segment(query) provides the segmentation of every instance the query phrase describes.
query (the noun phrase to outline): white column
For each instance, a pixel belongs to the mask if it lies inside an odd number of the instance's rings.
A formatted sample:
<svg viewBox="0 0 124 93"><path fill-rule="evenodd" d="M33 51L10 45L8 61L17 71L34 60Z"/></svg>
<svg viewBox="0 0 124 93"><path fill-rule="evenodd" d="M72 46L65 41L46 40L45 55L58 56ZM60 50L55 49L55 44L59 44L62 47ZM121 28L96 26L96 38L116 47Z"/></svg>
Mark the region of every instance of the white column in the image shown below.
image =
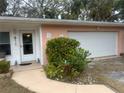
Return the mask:
<svg viewBox="0 0 124 93"><path fill-rule="evenodd" d="M39 31L39 38L40 50L40 60L42 66L43 64L43 46L42 33L42 28L40 24Z"/></svg>

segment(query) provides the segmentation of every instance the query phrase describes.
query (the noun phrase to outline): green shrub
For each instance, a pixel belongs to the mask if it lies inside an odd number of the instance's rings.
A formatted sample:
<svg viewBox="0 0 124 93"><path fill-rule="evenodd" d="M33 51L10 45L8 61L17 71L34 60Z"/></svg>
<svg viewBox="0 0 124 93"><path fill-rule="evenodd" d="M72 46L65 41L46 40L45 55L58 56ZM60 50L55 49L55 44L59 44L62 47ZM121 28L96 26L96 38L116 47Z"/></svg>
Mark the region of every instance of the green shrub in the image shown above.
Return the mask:
<svg viewBox="0 0 124 93"><path fill-rule="evenodd" d="M2 61L0 61L0 75L1 73L5 73L9 72L10 66L10 62L8 62L4 60Z"/></svg>
<svg viewBox="0 0 124 93"><path fill-rule="evenodd" d="M59 80L72 80L76 78L78 76L79 76L80 73L77 71L75 71L77 70L73 68L69 68L68 65L58 65L57 67L51 64L49 64L45 66L45 71L48 78Z"/></svg>
<svg viewBox="0 0 124 93"><path fill-rule="evenodd" d="M81 44L79 42L73 39L63 38L57 38L53 39L47 42L47 47L46 52L48 60L48 62L54 64L55 65L59 65L59 63L61 63L65 61L66 60L68 60L73 53L74 49L76 49L76 47L77 47Z"/></svg>
<svg viewBox="0 0 124 93"><path fill-rule="evenodd" d="M52 79L63 79L72 80L79 76L82 71L84 70L87 65L87 64L89 61L90 60L86 58L90 55L89 52L81 48L79 48L80 44L79 42L73 39L66 38L60 37L61 38L56 38L51 40L47 42L47 47L46 52L48 60L48 65L46 65L45 69L47 77L48 77Z"/></svg>
<svg viewBox="0 0 124 93"><path fill-rule="evenodd" d="M45 70L47 77L51 78L52 79L58 79L59 78L60 79L61 78L62 80L63 76L63 70L62 66L59 66L57 67L51 64L47 64L49 65L45 66Z"/></svg>
<svg viewBox="0 0 124 93"><path fill-rule="evenodd" d="M74 53L70 58L69 60L68 58L68 64L72 65L72 68L75 68L78 72L82 72L85 68L88 62L89 64L90 61L87 57L91 54L89 52L84 49L80 48L77 48Z"/></svg>

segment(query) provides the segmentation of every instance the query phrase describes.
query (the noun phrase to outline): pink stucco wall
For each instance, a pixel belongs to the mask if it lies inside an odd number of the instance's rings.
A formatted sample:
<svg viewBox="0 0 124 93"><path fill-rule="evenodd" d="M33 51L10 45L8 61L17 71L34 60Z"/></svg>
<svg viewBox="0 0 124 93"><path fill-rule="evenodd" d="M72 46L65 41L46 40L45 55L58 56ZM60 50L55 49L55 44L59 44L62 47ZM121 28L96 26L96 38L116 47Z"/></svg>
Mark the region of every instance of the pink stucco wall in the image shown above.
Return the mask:
<svg viewBox="0 0 124 93"><path fill-rule="evenodd" d="M99 31L103 32L103 31L107 32L105 31L114 32L112 31L116 32L114 31L118 32L118 46L117 44L118 48L118 56L120 53L124 53L124 27L110 27L106 26L108 27L102 26L97 27L99 26L71 26L57 25L42 25L42 32L43 30L42 35L43 44L44 52L44 64L48 63L47 62L45 52L46 44L48 39L50 39L61 36L62 35L66 37L68 37L68 31L86 31L84 32L89 31L91 32L95 31L93 32ZM51 35L52 36L48 38L47 33L50 33Z"/></svg>
<svg viewBox="0 0 124 93"><path fill-rule="evenodd" d="M123 53L124 53L124 29L122 30L120 30L118 36L118 54Z"/></svg>

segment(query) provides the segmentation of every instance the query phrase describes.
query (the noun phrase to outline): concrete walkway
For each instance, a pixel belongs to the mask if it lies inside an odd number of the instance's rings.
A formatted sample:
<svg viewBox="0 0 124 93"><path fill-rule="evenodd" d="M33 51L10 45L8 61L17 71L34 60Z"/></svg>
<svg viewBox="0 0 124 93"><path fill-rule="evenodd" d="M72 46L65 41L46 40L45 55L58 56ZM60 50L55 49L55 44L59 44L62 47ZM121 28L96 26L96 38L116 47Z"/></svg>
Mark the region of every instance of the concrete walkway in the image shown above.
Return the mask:
<svg viewBox="0 0 124 93"><path fill-rule="evenodd" d="M43 70L39 69L35 70L31 70L18 72L15 72L12 78L14 80L21 85L37 93L116 93L114 92L110 89L107 87L103 85L77 85L65 83L52 80L46 78L45 74L44 74Z"/></svg>

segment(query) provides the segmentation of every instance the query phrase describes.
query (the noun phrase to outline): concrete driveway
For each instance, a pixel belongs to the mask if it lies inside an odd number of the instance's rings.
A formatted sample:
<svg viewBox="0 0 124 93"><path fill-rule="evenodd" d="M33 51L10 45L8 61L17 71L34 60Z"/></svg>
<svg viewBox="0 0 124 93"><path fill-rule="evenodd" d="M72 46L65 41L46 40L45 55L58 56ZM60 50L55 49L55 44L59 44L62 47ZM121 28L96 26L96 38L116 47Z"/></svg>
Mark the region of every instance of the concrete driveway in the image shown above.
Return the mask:
<svg viewBox="0 0 124 93"><path fill-rule="evenodd" d="M48 79L46 77L42 69L35 69L37 70L32 70L17 72L15 72L12 78L14 80L21 85L37 93L117 93L113 91L109 88L103 85L78 85L65 83L61 82Z"/></svg>
<svg viewBox="0 0 124 93"><path fill-rule="evenodd" d="M113 71L111 72L110 72L106 74L105 75L105 76L114 80L120 81L119 82L124 84L124 71Z"/></svg>

